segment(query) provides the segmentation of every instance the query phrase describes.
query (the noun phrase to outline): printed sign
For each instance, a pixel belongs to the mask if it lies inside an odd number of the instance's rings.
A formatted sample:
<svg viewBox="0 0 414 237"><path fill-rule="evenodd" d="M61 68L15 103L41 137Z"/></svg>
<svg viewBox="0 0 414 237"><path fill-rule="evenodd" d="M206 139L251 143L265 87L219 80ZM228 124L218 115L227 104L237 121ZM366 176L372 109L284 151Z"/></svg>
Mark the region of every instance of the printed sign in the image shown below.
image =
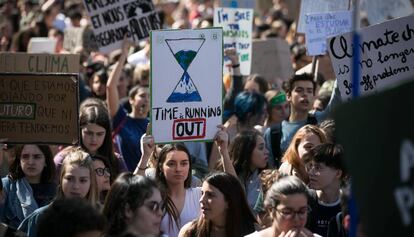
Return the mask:
<svg viewBox="0 0 414 237"><path fill-rule="evenodd" d="M339 11L338 12L316 13L306 14L306 42L308 55L324 55L327 49L326 42L327 38L352 31L352 11Z"/></svg>
<svg viewBox="0 0 414 237"><path fill-rule="evenodd" d="M106 54L114 50L121 48L125 33L131 41L137 42L148 37L151 30L157 29L161 29L161 20L159 14L155 10L152 0L136 0L114 1L106 1L84 0L85 9L86 9L90 17L96 41L101 52Z"/></svg>
<svg viewBox="0 0 414 237"><path fill-rule="evenodd" d="M163 143L198 140L212 140L217 132L217 125L222 123L222 34L222 28L211 28L213 29L181 30L151 31L151 97L152 108L151 113L152 133L156 143Z"/></svg>
<svg viewBox="0 0 414 237"><path fill-rule="evenodd" d="M4 140L8 143L31 143L62 144L75 145L79 143L78 100L78 76L74 74L59 75L55 74L0 74L0 140Z"/></svg>
<svg viewBox="0 0 414 237"><path fill-rule="evenodd" d="M291 62L291 56L290 49L288 44L285 40L277 38L272 38L264 40L253 40L253 53L252 66L251 73L257 73L263 76L268 80L272 82L277 79L281 79L285 81L293 75L293 70Z"/></svg>
<svg viewBox="0 0 414 237"><path fill-rule="evenodd" d="M371 25L378 24L390 19L402 17L407 16L414 13L414 9L412 3L408 0L395 0L389 1L367 0L360 0L361 11L366 12L368 20Z"/></svg>
<svg viewBox="0 0 414 237"><path fill-rule="evenodd" d="M305 30L306 24L305 22L306 18L306 14L313 13L318 13L329 12L347 10L349 9L349 0L302 0L301 3L299 19L298 24L297 32L302 33L306 33L306 28Z"/></svg>
<svg viewBox="0 0 414 237"><path fill-rule="evenodd" d="M214 26L221 27L223 28L223 34L224 48L235 48L239 56L240 70L242 75L250 75L251 63L252 40L253 14L253 9L227 8L215 8L214 22ZM231 61L225 59L224 63L224 67L223 71L226 73L230 72L229 69L231 65Z"/></svg>
<svg viewBox="0 0 414 237"><path fill-rule="evenodd" d="M94 51L99 51L97 43L94 38L94 34L92 30L88 27L72 27L70 28L66 28L64 32L64 40L63 45L64 49L72 53L74 53L77 48L82 47L85 51L89 52Z"/></svg>
<svg viewBox="0 0 414 237"><path fill-rule="evenodd" d="M79 57L81 56L74 54L39 54L17 53L0 53L0 72L23 73L79 73L80 60Z"/></svg>
<svg viewBox="0 0 414 237"><path fill-rule="evenodd" d="M410 109L414 107L412 96L414 89L414 82L408 82L398 87L340 105L335 111L334 116L336 123L336 132L339 140L344 147L344 159L352 179L352 186L365 236L387 237L392 236L414 236L414 127L412 123L414 116ZM399 111L398 119L395 118L396 102L399 108L406 108Z"/></svg>
<svg viewBox="0 0 414 237"><path fill-rule="evenodd" d="M384 23L361 29L361 41L358 46L361 57L358 65L361 70L361 76L359 80L361 95L372 93L395 85L408 79L414 78L414 67L412 62L414 61L414 15L388 21ZM352 46L352 33L347 33L329 39L329 53L337 79L342 98L347 101L352 95L352 75L351 68L353 55Z"/></svg>

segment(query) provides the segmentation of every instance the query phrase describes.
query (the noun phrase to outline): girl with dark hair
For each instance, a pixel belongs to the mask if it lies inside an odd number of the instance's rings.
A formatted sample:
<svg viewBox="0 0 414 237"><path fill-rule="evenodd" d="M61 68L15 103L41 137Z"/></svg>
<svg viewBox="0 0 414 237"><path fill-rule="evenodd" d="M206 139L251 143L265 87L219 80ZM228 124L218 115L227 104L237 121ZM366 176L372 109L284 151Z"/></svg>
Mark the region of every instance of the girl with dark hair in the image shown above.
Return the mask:
<svg viewBox="0 0 414 237"><path fill-rule="evenodd" d="M93 74L89 80L89 86L92 93L93 97L98 98L102 100L105 100L106 98L106 84L108 80L108 74L105 68L103 68Z"/></svg>
<svg viewBox="0 0 414 237"><path fill-rule="evenodd" d="M236 173L246 192L248 203L252 210L253 210L257 199L261 190L261 183L259 175L262 170L267 167L268 155L268 151L265 145L262 135L257 130L247 130L241 132L236 136L231 144L229 153Z"/></svg>
<svg viewBox="0 0 414 237"><path fill-rule="evenodd" d="M98 192L99 200L99 204L103 206L103 204L105 200L107 194L110 189L110 182L111 172L106 158L102 156L96 154L92 156L92 157L94 169L94 173L96 177Z"/></svg>
<svg viewBox="0 0 414 237"><path fill-rule="evenodd" d="M112 237L131 237L146 236L151 237L160 236L160 225L164 210L164 202L163 204L161 193L155 181L145 177L137 175L135 176L128 172L121 174L114 182L106 200L103 212L108 221L107 236Z"/></svg>
<svg viewBox="0 0 414 237"><path fill-rule="evenodd" d="M202 186L202 195L200 199L201 209L201 215L198 219L186 224L181 230L179 236L182 237L218 237L223 236L240 237L255 231L255 219L248 206L244 191L237 178L227 173L221 172L217 172L207 176Z"/></svg>
<svg viewBox="0 0 414 237"><path fill-rule="evenodd" d="M56 192L56 184L53 182L55 169L52 153L49 146L45 145L36 145L28 144L26 145L20 145L16 146L16 157L10 167L8 176L3 178L2 182L5 200L1 217L2 222L9 225L16 229L22 221L34 211L38 208L49 204L54 197Z"/></svg>
<svg viewBox="0 0 414 237"><path fill-rule="evenodd" d="M119 173L126 170L126 166L122 157L118 154L114 152L111 134L111 124L107 109L103 101L95 98L87 98L80 106L79 118L81 138L80 144L83 150L92 155L98 155L104 158L108 164L108 168L110 169L111 181L115 179ZM60 168L67 152L67 150L72 148L67 148L57 154L54 159L59 174Z"/></svg>

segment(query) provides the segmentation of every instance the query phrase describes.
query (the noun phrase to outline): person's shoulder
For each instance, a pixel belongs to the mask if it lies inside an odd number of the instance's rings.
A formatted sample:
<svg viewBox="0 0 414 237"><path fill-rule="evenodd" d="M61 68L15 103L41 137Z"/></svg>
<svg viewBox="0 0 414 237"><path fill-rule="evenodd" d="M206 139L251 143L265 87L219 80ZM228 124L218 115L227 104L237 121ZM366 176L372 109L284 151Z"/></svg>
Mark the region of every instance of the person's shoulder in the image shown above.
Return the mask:
<svg viewBox="0 0 414 237"><path fill-rule="evenodd" d="M283 162L279 168L279 172L282 173L286 174L290 174L291 168L292 167L290 163L286 161L284 162Z"/></svg>
<svg viewBox="0 0 414 237"><path fill-rule="evenodd" d="M186 233L188 233L191 229L193 225L193 221L191 221L187 223L182 227L181 228L179 232L178 237L182 237L187 236Z"/></svg>

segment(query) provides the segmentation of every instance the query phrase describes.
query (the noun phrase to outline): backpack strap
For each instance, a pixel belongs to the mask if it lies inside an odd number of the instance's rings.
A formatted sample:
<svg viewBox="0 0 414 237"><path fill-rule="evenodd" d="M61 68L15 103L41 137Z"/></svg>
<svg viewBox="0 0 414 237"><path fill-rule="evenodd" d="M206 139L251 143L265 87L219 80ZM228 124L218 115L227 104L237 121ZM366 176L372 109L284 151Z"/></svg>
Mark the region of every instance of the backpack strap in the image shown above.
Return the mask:
<svg viewBox="0 0 414 237"><path fill-rule="evenodd" d="M281 152L280 143L282 136L281 124L277 124L277 125L272 126L270 132L271 148L272 150L275 167L279 167L280 166Z"/></svg>
<svg viewBox="0 0 414 237"><path fill-rule="evenodd" d="M305 123L313 125L317 125L318 123L317 119L314 114L310 114L309 112L307 119L307 122Z"/></svg>

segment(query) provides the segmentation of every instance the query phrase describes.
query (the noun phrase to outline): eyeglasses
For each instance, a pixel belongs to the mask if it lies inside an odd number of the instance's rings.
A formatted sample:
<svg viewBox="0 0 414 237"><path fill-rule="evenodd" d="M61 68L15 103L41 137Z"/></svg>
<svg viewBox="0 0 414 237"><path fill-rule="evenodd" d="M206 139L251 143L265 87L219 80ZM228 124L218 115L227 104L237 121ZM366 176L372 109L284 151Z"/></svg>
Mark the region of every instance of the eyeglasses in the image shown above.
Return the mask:
<svg viewBox="0 0 414 237"><path fill-rule="evenodd" d="M150 202L143 204L150 210L155 213L156 213L160 211L164 214L166 209L165 208L165 204L162 202L150 201L152 202Z"/></svg>
<svg viewBox="0 0 414 237"><path fill-rule="evenodd" d="M111 173L110 175L110 169L106 167L107 168L97 168L95 169L96 175L101 176L103 176L110 177Z"/></svg>
<svg viewBox="0 0 414 237"><path fill-rule="evenodd" d="M307 217L307 215L310 211L310 207L305 207L307 208L301 208L300 210L296 211L289 208L280 209L276 209L277 212L281 214L283 218L288 219L293 219L296 215L301 219L303 219Z"/></svg>

